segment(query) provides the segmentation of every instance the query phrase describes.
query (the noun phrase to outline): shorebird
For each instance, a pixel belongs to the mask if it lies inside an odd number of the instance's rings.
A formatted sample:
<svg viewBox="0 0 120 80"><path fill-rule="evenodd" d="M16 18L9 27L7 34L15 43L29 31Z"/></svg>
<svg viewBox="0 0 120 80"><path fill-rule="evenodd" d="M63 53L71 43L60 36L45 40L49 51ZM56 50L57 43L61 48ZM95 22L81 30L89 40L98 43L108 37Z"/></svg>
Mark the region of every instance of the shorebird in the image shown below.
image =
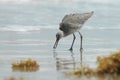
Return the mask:
<svg viewBox="0 0 120 80"><path fill-rule="evenodd" d="M78 32L79 33L81 40L80 51L82 48L82 37L83 39L81 32L80 34L80 30L84 23L92 16L94 12L92 11L93 12L78 14L80 13L65 15L64 18L62 20L61 24L60 22L60 27L58 28L62 31L57 32L56 35L56 41L53 47L55 50L57 46L59 41L62 37L65 37L71 34L73 34L73 39L72 44L69 50L73 51L71 50L73 50L73 45L76 38L75 34L73 33Z"/></svg>

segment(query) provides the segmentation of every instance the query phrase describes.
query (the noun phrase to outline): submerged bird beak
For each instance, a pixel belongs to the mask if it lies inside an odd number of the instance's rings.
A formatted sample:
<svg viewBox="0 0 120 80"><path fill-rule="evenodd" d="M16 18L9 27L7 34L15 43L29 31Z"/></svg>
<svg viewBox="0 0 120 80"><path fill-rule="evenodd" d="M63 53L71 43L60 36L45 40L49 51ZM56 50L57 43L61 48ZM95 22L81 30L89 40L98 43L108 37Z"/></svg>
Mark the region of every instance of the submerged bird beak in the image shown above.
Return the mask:
<svg viewBox="0 0 120 80"><path fill-rule="evenodd" d="M57 38L53 47L55 49L56 49L59 41L59 39Z"/></svg>

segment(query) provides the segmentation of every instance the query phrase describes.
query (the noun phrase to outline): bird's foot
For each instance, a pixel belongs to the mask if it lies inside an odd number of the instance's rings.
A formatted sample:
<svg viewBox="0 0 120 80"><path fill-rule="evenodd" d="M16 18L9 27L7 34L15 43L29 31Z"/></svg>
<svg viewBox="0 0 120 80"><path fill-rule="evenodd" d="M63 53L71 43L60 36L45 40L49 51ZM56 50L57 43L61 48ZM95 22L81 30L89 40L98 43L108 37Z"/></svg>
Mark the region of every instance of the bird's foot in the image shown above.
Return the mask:
<svg viewBox="0 0 120 80"><path fill-rule="evenodd" d="M70 48L69 51L73 51L73 48Z"/></svg>

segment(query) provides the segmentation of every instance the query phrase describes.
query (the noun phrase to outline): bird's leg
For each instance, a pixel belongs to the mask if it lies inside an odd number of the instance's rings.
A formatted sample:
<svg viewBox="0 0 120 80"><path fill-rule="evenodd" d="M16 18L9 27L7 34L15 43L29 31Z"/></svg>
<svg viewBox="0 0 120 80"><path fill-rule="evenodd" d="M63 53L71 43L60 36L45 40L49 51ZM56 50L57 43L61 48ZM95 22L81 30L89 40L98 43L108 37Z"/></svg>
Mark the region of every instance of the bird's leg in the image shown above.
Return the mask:
<svg viewBox="0 0 120 80"><path fill-rule="evenodd" d="M72 51L73 49L73 45L76 38L74 32L73 35L73 41L71 46L69 50Z"/></svg>
<svg viewBox="0 0 120 80"><path fill-rule="evenodd" d="M81 40L80 50L83 50L82 45L82 41L83 37L81 33L79 32L78 32L80 36Z"/></svg>

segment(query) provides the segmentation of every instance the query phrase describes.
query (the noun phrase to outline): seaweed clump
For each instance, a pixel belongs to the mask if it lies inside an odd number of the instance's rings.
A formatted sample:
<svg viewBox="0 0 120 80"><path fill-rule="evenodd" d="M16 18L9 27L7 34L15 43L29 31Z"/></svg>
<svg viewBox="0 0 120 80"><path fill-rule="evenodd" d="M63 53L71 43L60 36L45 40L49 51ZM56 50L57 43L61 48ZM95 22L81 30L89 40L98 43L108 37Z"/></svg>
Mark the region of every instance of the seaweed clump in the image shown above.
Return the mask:
<svg viewBox="0 0 120 80"><path fill-rule="evenodd" d="M89 77L95 74L94 70L88 67L84 67L82 68L77 69L72 73L75 75L79 76L86 75L86 77Z"/></svg>
<svg viewBox="0 0 120 80"><path fill-rule="evenodd" d="M30 57L28 60L22 60L19 62L14 62L12 63L12 67L13 71L17 71L28 72L34 72L38 70L39 70L39 65L36 61L31 59Z"/></svg>
<svg viewBox="0 0 120 80"><path fill-rule="evenodd" d="M115 75L119 76L120 74L120 51L118 52L112 53L112 54L106 57L102 57L98 56L97 60L98 64L98 66L94 69L87 67L83 67L79 68L74 71L70 73L67 73L67 75L71 75L80 76L78 77L82 76L82 74L86 76L86 77L97 76L97 77L100 76L111 75Z"/></svg>
<svg viewBox="0 0 120 80"><path fill-rule="evenodd" d="M97 72L97 74L120 74L120 51L115 53L114 53L107 57L98 57L97 60L99 64L96 70Z"/></svg>

